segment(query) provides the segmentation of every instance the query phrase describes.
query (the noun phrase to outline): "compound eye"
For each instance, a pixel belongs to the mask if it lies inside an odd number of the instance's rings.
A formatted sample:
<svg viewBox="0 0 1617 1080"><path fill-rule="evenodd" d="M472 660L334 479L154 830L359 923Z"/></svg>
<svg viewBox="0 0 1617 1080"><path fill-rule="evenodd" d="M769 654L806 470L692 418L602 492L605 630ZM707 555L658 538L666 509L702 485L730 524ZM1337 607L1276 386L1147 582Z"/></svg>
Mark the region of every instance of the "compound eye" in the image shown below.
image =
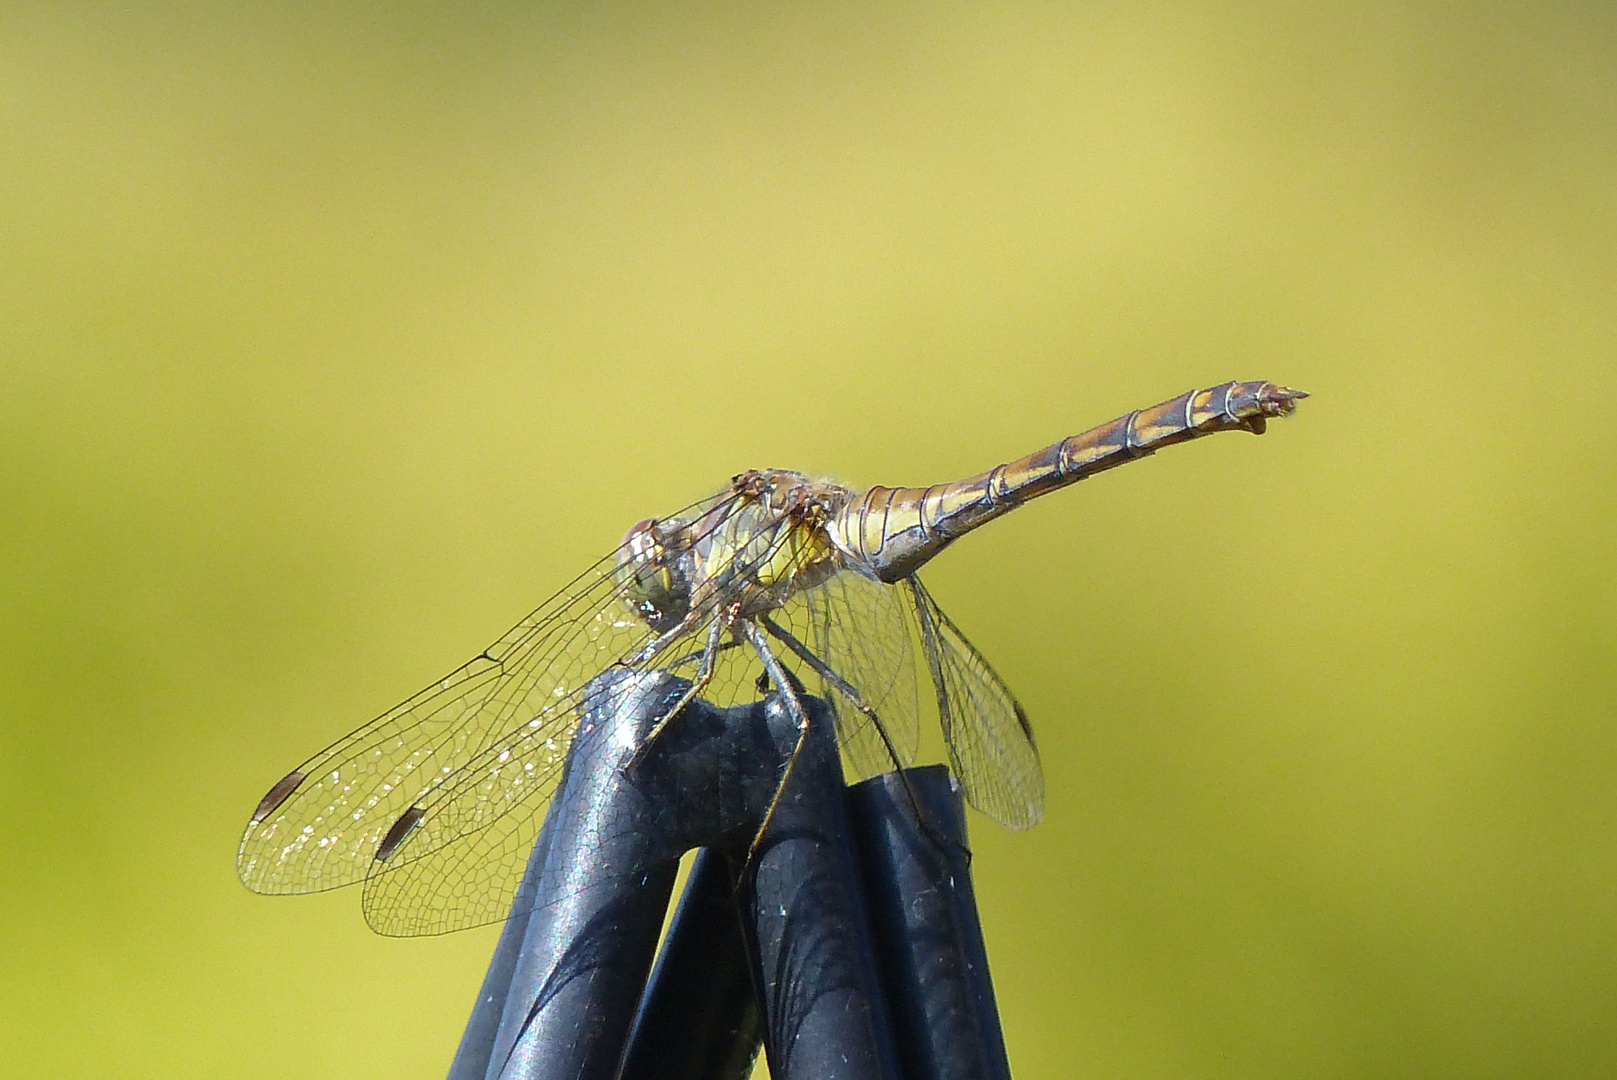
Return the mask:
<svg viewBox="0 0 1617 1080"><path fill-rule="evenodd" d="M660 630L679 606L666 546L657 529L657 523L653 518L636 523L626 534L618 555L616 578L632 611L655 628Z"/></svg>

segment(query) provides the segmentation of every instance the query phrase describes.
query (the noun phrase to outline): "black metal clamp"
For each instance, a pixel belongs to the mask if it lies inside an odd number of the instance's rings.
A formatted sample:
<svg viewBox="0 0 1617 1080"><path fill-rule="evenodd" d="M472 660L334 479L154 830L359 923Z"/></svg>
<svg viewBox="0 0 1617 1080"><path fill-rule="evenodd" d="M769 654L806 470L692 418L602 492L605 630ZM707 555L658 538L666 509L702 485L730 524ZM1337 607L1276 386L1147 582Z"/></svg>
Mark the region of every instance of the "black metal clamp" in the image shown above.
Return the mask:
<svg viewBox="0 0 1617 1080"><path fill-rule="evenodd" d="M774 1080L1009 1080L972 888L962 799L941 765L888 774L845 789L830 708L806 695L810 731L765 832L748 854L799 732L778 697L721 710L696 699L631 769L623 766L650 726L691 684L672 675L614 670L599 677L588 694L569 761L449 1073L450 1080L742 1080L762 1043ZM659 956L656 947L682 853L701 849Z"/></svg>

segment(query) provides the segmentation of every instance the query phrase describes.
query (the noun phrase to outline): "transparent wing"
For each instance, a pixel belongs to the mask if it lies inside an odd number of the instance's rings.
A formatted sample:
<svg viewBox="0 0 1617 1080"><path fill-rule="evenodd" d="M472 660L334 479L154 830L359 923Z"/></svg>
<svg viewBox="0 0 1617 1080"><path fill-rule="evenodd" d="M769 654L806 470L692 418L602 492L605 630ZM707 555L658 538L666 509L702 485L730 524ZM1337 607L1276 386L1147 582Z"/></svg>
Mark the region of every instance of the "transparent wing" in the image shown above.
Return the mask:
<svg viewBox="0 0 1617 1080"><path fill-rule="evenodd" d="M556 787L590 679L608 665L600 662L568 667L583 674L564 683L548 676L535 683L553 699L542 711L509 727L477 756L410 805L403 831L384 861L372 861L362 903L368 924L379 933L398 936L446 933L507 918L525 868L525 858L543 823L543 810ZM676 645L654 656L644 655L652 637L621 602L608 606L568 640L570 644L609 642L602 655L633 670L675 669L688 676L694 673L709 623L732 597L716 589L692 609L691 629ZM754 680L758 662L749 649L728 648L718 657L714 676L702 697L720 705L758 696ZM707 571L720 580L733 568L744 575L747 567L735 565L739 551L747 561L767 561L780 553L771 543L749 548L751 536L765 535L779 523L779 517L761 517L741 536L731 521L716 527L730 529ZM621 637L625 619L642 628L631 637ZM511 693L528 692L525 679Z"/></svg>
<svg viewBox="0 0 1617 1080"><path fill-rule="evenodd" d="M486 782L461 784L455 792L446 787L439 805L425 804L419 825L386 862L375 862L364 886L362 905L366 921L375 932L390 936L440 935L525 914L527 909L514 907L531 852L543 827L550 799L531 799L510 812L495 812L504 789ZM468 780L493 774L480 764L467 769ZM643 866L619 867L630 876L643 873ZM576 730L578 716L569 716L568 731ZM591 703L610 714L612 704ZM611 745L592 744L596 750L611 751Z"/></svg>
<svg viewBox="0 0 1617 1080"><path fill-rule="evenodd" d="M849 783L913 764L919 741L917 681L912 641L913 631L902 596L894 587L852 572L840 572L818 586L797 595L776 618L836 674L852 686L875 712L887 738L845 695L821 678L817 692L831 704ZM816 676L786 655L782 659L813 686Z"/></svg>
<svg viewBox="0 0 1617 1080"><path fill-rule="evenodd" d="M363 888L362 907L368 925L377 933L389 936L414 936L440 934L498 922L513 914L512 907L530 853L540 833L560 770L550 774L523 808L491 818L484 827L438 844L421 854L408 853L409 839L396 857L399 861L375 862ZM566 725L569 745L576 718L570 718Z"/></svg>
<svg viewBox="0 0 1617 1080"><path fill-rule="evenodd" d="M468 663L309 759L272 788L250 820L238 850L238 874L248 887L260 893L310 893L365 880L385 843L396 846L401 818L519 733L527 751L518 770L503 770L486 791L496 814L523 802L540 818L571 740L577 690L606 666L643 648L652 631L629 611L614 572L619 552L613 551ZM707 500L680 513L719 506L728 495Z"/></svg>
<svg viewBox="0 0 1617 1080"><path fill-rule="evenodd" d="M1043 813L1042 772L1031 728L1023 709L991 666L936 604L915 575L905 580L914 599L923 650L936 688L941 723L952 765L972 805L1009 828L1026 829L1038 823Z"/></svg>

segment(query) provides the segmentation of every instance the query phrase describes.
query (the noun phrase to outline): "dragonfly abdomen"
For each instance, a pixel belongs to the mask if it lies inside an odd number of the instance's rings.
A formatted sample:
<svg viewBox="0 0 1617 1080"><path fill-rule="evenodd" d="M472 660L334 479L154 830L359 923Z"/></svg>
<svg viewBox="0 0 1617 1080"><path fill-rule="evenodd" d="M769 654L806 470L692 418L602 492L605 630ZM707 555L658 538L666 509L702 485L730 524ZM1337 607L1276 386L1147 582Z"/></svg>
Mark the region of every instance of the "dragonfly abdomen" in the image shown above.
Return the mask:
<svg viewBox="0 0 1617 1080"><path fill-rule="evenodd" d="M1232 382L1185 394L1060 441L1017 460L965 480L924 488L871 488L852 500L831 523L832 535L848 555L889 583L907 577L958 537L1032 499L1174 444L1219 431L1244 430L1262 434L1268 418L1288 415L1305 393L1269 382Z"/></svg>

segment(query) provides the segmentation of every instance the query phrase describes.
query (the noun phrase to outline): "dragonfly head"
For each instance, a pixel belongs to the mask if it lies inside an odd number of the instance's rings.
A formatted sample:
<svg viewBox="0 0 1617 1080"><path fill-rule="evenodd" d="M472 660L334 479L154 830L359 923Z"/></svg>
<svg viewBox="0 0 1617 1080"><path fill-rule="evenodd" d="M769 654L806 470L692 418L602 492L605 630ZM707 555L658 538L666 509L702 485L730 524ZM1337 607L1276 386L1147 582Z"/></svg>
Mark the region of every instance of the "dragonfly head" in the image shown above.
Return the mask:
<svg viewBox="0 0 1617 1080"><path fill-rule="evenodd" d="M618 552L615 574L626 602L633 611L659 633L671 628L685 616L689 607L689 589L673 558L659 522L654 519L648 519L637 523L628 531Z"/></svg>

